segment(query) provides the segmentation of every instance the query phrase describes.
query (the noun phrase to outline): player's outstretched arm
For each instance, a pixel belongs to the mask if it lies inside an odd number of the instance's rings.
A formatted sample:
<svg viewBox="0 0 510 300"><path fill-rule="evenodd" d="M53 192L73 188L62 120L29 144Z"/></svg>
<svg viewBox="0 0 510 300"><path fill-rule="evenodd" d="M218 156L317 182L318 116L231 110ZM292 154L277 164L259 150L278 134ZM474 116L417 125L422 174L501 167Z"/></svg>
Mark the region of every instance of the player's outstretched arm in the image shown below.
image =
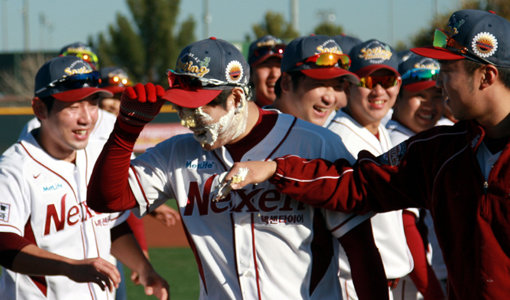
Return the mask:
<svg viewBox="0 0 510 300"><path fill-rule="evenodd" d="M273 161L248 161L246 162L236 162L224 178L223 182L230 182L230 186L235 190L240 189L244 187L249 184L255 184L260 183L267 180L273 176L276 170L276 163Z"/></svg>
<svg viewBox="0 0 510 300"><path fill-rule="evenodd" d="M130 269L138 274L137 280L144 288L145 293L148 295L152 295L161 300L171 299L170 298L169 286L166 280L161 277L154 269L142 251L132 233L127 233L118 237L113 241L111 251L112 254Z"/></svg>
<svg viewBox="0 0 510 300"><path fill-rule="evenodd" d="M357 226L338 239L347 255L351 270L352 277L357 296L361 300L389 299L388 285L381 257L374 240L370 218Z"/></svg>
<svg viewBox="0 0 510 300"><path fill-rule="evenodd" d="M89 184L87 198L87 202L90 207L99 212L105 212L120 211L132 208L137 205L128 183L128 172L130 165L131 155L136 141L145 124L151 121L159 112L164 101L161 97L164 95L164 90L161 86L148 83L146 85L138 84L133 87L126 88L121 98L121 105L119 115L113 131L103 149L95 165Z"/></svg>
<svg viewBox="0 0 510 300"><path fill-rule="evenodd" d="M119 284L121 279L120 274L115 266L102 258L96 258L80 260L76 260L65 257L49 252L38 247L33 244L31 244L22 248L19 253L15 256L11 266L12 271L24 274L45 276L58 275L62 275L66 276L72 280L78 282L93 282L99 285L103 291L106 287L111 291Z"/></svg>

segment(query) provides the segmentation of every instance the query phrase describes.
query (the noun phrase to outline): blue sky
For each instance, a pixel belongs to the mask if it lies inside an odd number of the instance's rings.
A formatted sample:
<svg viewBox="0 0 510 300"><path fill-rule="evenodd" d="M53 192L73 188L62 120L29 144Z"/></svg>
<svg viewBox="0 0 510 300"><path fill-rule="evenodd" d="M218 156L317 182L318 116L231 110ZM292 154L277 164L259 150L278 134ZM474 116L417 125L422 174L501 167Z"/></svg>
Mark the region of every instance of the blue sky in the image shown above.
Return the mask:
<svg viewBox="0 0 510 300"><path fill-rule="evenodd" d="M86 41L87 37L107 30L107 26L113 22L117 13L129 16L125 0L0 0L0 52L24 50L23 3L28 3L28 50L59 50L63 45L78 41ZM374 38L393 44L399 41L406 41L421 28L425 27L432 19L436 6L438 12L442 13L458 9L461 0L308 0L299 0L299 33L308 35L325 16L333 18L335 24L342 25L346 33L364 40ZM210 36L215 36L231 41L241 41L247 33L252 33L252 25L261 22L266 11L270 10L281 14L290 21L290 0L208 0L211 19L209 28ZM192 14L198 25L196 35L200 39L204 37L202 22L204 11L203 6L204 0L181 0L179 22Z"/></svg>

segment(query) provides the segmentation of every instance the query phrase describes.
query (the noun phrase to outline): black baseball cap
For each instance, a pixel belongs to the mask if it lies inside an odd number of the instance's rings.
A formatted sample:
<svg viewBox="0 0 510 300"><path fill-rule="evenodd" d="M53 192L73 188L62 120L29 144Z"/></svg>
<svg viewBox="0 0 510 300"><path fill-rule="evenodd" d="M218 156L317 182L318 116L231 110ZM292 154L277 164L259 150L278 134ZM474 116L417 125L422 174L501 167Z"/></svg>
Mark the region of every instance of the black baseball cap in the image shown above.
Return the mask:
<svg viewBox="0 0 510 300"><path fill-rule="evenodd" d="M249 81L249 67L242 53L232 44L223 40L212 37L191 44L184 48L177 59L175 70L169 70L168 75L170 89L167 90L163 98L181 107L193 108L197 108L210 102L215 98L224 90L235 87L246 87Z"/></svg>
<svg viewBox="0 0 510 300"><path fill-rule="evenodd" d="M79 101L89 96L97 93L104 97L111 97L112 93L104 89L98 88L101 80L99 72L92 69L90 65L78 57L72 56L59 56L48 61L39 69L35 77L35 96L40 98L51 96L58 100L66 102L72 102Z"/></svg>
<svg viewBox="0 0 510 300"><path fill-rule="evenodd" d="M281 59L283 56L284 50L286 45L282 40L271 35L266 35L251 43L249 47L248 62L251 67L255 66L263 62L272 57L277 57Z"/></svg>
<svg viewBox="0 0 510 300"><path fill-rule="evenodd" d="M452 60L467 59L487 64L491 64L501 67L510 67L510 51L508 51L510 44L510 22L504 18L491 12L465 9L454 12L450 17L446 29L435 31L433 46L413 48L410 50L420 55L441 60Z"/></svg>
<svg viewBox="0 0 510 300"><path fill-rule="evenodd" d="M343 52L349 54L353 47L354 47L362 42L361 40L355 37L343 34L341 35L337 35L333 36L333 38L341 48Z"/></svg>
<svg viewBox="0 0 510 300"><path fill-rule="evenodd" d="M350 63L350 59L348 55L342 51L342 49L332 37L323 35L311 35L297 38L292 41L286 46L282 60L281 69L282 72L288 72L299 71L309 77L316 79L330 79L344 76L351 81L357 83L359 82L359 78L354 74L348 70ZM314 59L318 59L322 55L331 55L335 63L330 65L318 65ZM348 58L348 65L343 65L338 58L343 59Z"/></svg>
<svg viewBox="0 0 510 300"><path fill-rule="evenodd" d="M359 44L352 48L350 55L352 62L350 70L360 77L366 76L380 69L387 69L399 76L398 67L400 60L395 50L388 44L375 39L370 39Z"/></svg>
<svg viewBox="0 0 510 300"><path fill-rule="evenodd" d="M398 70L402 78L402 88L411 92L415 92L427 89L436 86L436 80L440 70L440 66L438 61L434 59L418 55L412 52L408 55L404 55L402 61L399 65Z"/></svg>

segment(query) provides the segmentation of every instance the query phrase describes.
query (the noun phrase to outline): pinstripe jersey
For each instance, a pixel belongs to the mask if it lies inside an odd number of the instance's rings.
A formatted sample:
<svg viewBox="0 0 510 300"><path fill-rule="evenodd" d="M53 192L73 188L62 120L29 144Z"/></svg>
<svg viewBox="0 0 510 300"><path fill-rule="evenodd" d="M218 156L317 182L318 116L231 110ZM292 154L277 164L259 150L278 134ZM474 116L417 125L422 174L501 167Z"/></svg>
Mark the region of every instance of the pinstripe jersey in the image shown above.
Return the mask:
<svg viewBox="0 0 510 300"><path fill-rule="evenodd" d="M74 259L82 259L98 257L108 259L110 252L110 228L124 221L127 214L99 214L89 208L86 203L86 188L94 163L102 148L104 142L90 141L86 149L77 151L75 164L53 158L42 149L31 134L26 134L0 157L0 208L0 231L17 234L31 241L44 250ZM115 299L111 293L102 291L96 283L77 283L65 276L53 276L37 277L16 273L4 268L0 282L0 294L2 299Z"/></svg>
<svg viewBox="0 0 510 300"><path fill-rule="evenodd" d="M333 253L326 250L336 247L338 241L331 242L331 237L338 238L369 217L320 210L300 203L277 191L273 185L267 182L256 185L250 185L236 192L231 192L227 198L218 202L212 202L215 187L219 184L221 175L231 168L234 161L226 146L206 152L190 134L175 137L163 142L132 161L130 173L130 186L138 202L138 211L142 214L170 198L176 199L191 246L195 253L200 276L201 299L341 299L340 289L337 277L338 266ZM277 121L265 137L242 155L240 161L269 159L291 153L314 158L320 157L332 160L341 156L353 160L338 136L323 128L285 114L276 114ZM331 247L313 247L326 241ZM252 130L260 130L263 122ZM327 238L322 238L322 232L326 232ZM322 223L324 229L318 229Z"/></svg>

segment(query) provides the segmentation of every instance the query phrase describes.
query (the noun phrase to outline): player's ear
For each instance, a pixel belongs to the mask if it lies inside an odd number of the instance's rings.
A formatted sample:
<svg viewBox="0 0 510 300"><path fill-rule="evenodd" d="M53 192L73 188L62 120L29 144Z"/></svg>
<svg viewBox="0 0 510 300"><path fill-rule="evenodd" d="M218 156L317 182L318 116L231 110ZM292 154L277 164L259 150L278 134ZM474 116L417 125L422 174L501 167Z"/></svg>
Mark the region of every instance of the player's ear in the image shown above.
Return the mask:
<svg viewBox="0 0 510 300"><path fill-rule="evenodd" d="M498 69L495 66L488 64L478 70L482 71L481 72L480 88L481 90L486 88L490 86L495 83L498 77L499 73Z"/></svg>
<svg viewBox="0 0 510 300"><path fill-rule="evenodd" d="M289 92L293 90L292 84L293 85L291 76L288 73L284 72L283 72L281 76L280 85L282 91L285 92Z"/></svg>
<svg viewBox="0 0 510 300"><path fill-rule="evenodd" d="M237 87L233 89L232 88L232 93L230 97L228 97L228 99L232 99L233 103L233 106L236 108L240 108L244 105L243 100L245 97L244 90L241 88L237 88Z"/></svg>
<svg viewBox="0 0 510 300"><path fill-rule="evenodd" d="M39 98L38 97L34 97L32 100L32 108L34 112L34 114L39 120L46 119L48 116L48 110L45 103Z"/></svg>

